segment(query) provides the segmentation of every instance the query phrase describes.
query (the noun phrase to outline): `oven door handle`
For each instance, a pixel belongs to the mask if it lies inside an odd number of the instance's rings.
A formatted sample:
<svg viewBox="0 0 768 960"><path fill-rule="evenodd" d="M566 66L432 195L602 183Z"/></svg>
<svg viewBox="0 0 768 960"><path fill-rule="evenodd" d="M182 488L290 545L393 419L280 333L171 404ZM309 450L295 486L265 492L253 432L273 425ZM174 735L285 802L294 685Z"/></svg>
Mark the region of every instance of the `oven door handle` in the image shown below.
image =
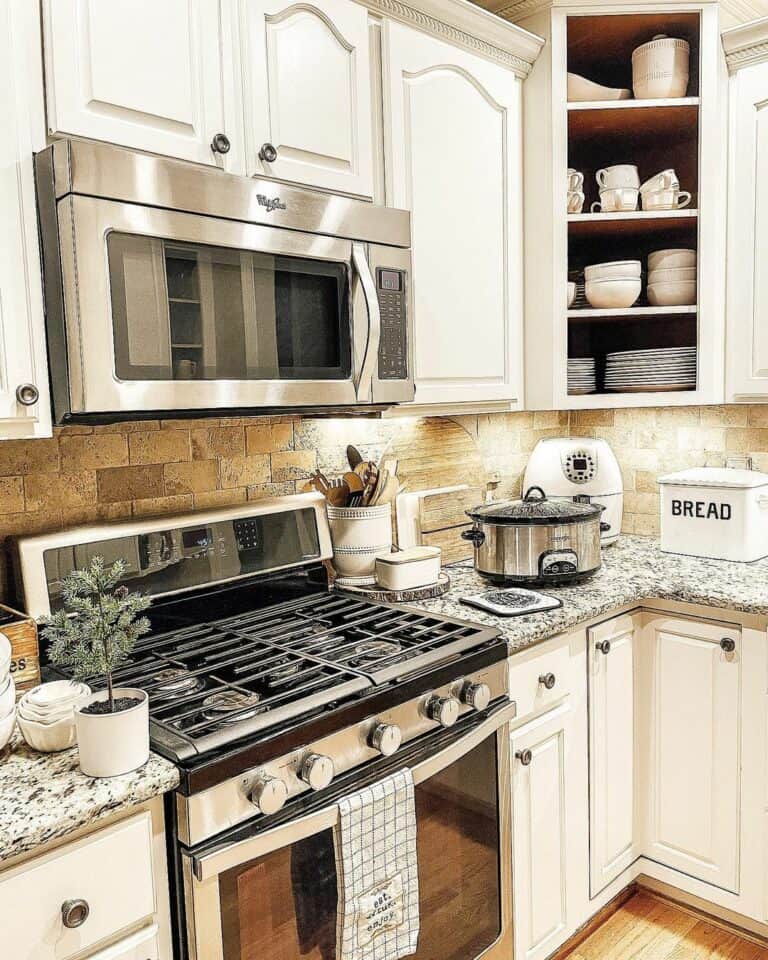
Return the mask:
<svg viewBox="0 0 768 960"><path fill-rule="evenodd" d="M359 278L366 306L368 320L366 344L356 386L356 399L358 403L366 403L372 401L372 384L375 366L378 360L381 331L380 308L374 280L368 261L364 244L352 242L352 263Z"/></svg>
<svg viewBox="0 0 768 960"><path fill-rule="evenodd" d="M231 868L236 867L300 840L336 826L339 816L338 803L332 804L296 820L286 823L252 837L229 844L203 855L184 854L191 858L194 875L198 881L204 882ZM433 776L462 757L495 731L513 720L516 714L516 703L508 702L489 713L482 721L442 749L410 768L416 785Z"/></svg>

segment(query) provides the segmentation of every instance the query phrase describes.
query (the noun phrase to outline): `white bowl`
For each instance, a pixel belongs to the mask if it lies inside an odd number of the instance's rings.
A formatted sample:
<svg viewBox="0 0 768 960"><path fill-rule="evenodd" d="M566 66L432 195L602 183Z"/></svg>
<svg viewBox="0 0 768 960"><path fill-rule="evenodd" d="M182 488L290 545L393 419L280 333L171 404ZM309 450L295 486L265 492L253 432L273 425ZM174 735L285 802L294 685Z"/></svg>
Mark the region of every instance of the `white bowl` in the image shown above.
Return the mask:
<svg viewBox="0 0 768 960"><path fill-rule="evenodd" d="M13 677L9 676L4 684L0 689L0 717L5 716L10 710L14 708L16 701L16 692L15 683Z"/></svg>
<svg viewBox="0 0 768 960"><path fill-rule="evenodd" d="M24 699L32 706L39 710L47 710L70 704L81 697L85 693L90 693L90 689L83 683L67 680L59 680L40 684L26 693Z"/></svg>
<svg viewBox="0 0 768 960"><path fill-rule="evenodd" d="M572 102L578 102L612 100L622 100L631 99L632 95L630 90L623 88L614 88L603 86L570 71L567 75L567 101Z"/></svg>
<svg viewBox="0 0 768 960"><path fill-rule="evenodd" d="M0 718L0 749L3 749L9 741L13 733L16 723L16 711L12 709L6 716Z"/></svg>
<svg viewBox="0 0 768 960"><path fill-rule="evenodd" d="M647 285L647 295L649 303L654 306L668 306L691 305L696 304L697 286L695 280L659 282Z"/></svg>
<svg viewBox="0 0 768 960"><path fill-rule="evenodd" d="M590 265L585 267L584 272L585 280L589 281L593 280L635 277L640 277L641 273L641 262L638 260L624 260Z"/></svg>
<svg viewBox="0 0 768 960"><path fill-rule="evenodd" d="M575 299L576 295L576 283L569 281L567 285L567 305L570 309Z"/></svg>
<svg viewBox="0 0 768 960"><path fill-rule="evenodd" d="M695 267L697 262L697 254L695 250L680 248L667 248L650 253L648 257L648 268L649 272L659 268Z"/></svg>
<svg viewBox="0 0 768 960"><path fill-rule="evenodd" d="M634 50L632 55L633 89L635 97L641 99L674 98L686 96L688 85L690 48L687 41L660 34Z"/></svg>
<svg viewBox="0 0 768 960"><path fill-rule="evenodd" d="M42 724L26 719L19 713L17 719L22 734L27 744L34 749L46 753L62 751L74 746L77 740L74 716L64 719L52 724Z"/></svg>
<svg viewBox="0 0 768 960"><path fill-rule="evenodd" d="M627 308L633 305L639 297L641 290L641 278L625 277L587 281L585 285L586 298L593 307L607 309Z"/></svg>
<svg viewBox="0 0 768 960"><path fill-rule="evenodd" d="M695 282L697 278L697 269L695 266L663 269L665 268L657 268L649 271L648 276L648 284L654 284L660 282L693 281Z"/></svg>

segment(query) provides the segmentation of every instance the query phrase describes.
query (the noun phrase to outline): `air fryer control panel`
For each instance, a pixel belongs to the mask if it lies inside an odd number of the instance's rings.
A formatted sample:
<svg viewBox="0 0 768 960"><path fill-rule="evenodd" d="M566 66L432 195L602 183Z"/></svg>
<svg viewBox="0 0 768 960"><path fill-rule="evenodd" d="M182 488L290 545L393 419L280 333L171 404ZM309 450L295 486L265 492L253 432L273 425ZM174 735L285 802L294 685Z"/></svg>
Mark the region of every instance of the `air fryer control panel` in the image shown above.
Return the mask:
<svg viewBox="0 0 768 960"><path fill-rule="evenodd" d="M569 481L577 484L589 482L595 478L597 470L597 455L596 450L573 447L561 453L561 463L564 474Z"/></svg>
<svg viewBox="0 0 768 960"><path fill-rule="evenodd" d="M378 375L380 380L397 380L406 379L408 375L407 310L406 271L397 269L381 267L376 269L376 282L381 321L381 335L378 358Z"/></svg>

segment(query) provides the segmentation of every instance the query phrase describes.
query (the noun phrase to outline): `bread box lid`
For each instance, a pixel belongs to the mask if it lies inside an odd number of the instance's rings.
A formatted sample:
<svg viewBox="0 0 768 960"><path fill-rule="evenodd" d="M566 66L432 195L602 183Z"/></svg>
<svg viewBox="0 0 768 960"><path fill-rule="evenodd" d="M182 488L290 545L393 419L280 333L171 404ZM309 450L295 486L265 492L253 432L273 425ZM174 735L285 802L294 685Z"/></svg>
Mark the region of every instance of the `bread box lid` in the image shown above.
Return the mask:
<svg viewBox="0 0 768 960"><path fill-rule="evenodd" d="M376 557L376 563L387 564L397 566L414 562L440 559L442 551L439 547L425 546L416 546Z"/></svg>
<svg viewBox="0 0 768 960"><path fill-rule="evenodd" d="M702 467L684 470L658 478L658 484L671 484L683 486L743 489L762 487L768 485L768 474L753 470L722 467Z"/></svg>

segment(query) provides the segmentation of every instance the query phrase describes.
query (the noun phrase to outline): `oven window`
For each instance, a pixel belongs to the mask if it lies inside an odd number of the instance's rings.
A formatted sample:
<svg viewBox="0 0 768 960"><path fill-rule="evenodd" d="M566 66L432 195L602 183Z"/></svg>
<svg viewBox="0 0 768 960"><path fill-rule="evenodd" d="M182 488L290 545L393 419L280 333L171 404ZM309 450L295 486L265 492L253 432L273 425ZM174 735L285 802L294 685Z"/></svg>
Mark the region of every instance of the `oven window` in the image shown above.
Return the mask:
<svg viewBox="0 0 768 960"><path fill-rule="evenodd" d="M348 272L345 264L208 246L182 244L156 238L112 232L107 239L111 291L116 375L120 380L341 380L351 376Z"/></svg>
<svg viewBox="0 0 768 960"><path fill-rule="evenodd" d="M444 771L417 787L416 796L421 928L416 960L473 960L499 937L501 930L501 900L499 870L499 817L496 780L496 738L494 734ZM328 830L222 874L219 881L224 960L335 960L337 885L332 831Z"/></svg>

